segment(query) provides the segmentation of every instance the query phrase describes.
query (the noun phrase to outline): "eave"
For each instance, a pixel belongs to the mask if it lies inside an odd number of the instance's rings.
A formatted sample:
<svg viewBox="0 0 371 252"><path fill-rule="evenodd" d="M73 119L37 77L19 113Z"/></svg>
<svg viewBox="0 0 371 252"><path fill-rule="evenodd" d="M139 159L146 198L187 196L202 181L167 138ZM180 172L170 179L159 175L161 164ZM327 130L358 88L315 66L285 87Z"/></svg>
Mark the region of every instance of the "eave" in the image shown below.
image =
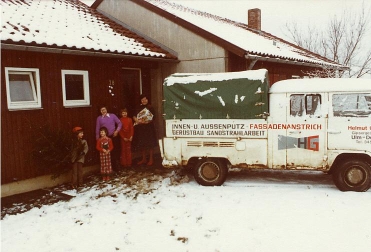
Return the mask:
<svg viewBox="0 0 371 252"><path fill-rule="evenodd" d="M178 63L179 61L178 59L174 59L157 57L146 56L127 54L100 51L88 50L75 49L71 48L51 47L47 47L39 45L17 44L12 43L8 43L1 41L1 49L8 50L26 51L35 52L51 53L71 55L78 55L89 56L102 57L119 58L123 59L140 60L152 61L161 62L167 62Z"/></svg>

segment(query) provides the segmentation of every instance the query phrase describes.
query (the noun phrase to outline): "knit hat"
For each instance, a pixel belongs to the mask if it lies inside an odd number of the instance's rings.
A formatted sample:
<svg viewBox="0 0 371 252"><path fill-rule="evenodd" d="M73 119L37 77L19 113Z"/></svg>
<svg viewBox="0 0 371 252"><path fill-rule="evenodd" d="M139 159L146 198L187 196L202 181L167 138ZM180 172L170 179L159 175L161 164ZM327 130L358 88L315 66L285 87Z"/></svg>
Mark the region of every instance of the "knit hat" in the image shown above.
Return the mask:
<svg viewBox="0 0 371 252"><path fill-rule="evenodd" d="M78 127L74 127L72 131L74 131L72 132L77 134L83 131L83 129L81 127L77 126Z"/></svg>

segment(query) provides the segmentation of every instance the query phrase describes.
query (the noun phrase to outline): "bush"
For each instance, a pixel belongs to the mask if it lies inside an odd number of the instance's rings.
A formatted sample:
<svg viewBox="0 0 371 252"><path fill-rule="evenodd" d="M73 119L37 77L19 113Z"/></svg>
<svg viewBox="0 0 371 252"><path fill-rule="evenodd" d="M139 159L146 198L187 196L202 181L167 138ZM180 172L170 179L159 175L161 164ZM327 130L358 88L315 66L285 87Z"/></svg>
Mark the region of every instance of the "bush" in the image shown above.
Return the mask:
<svg viewBox="0 0 371 252"><path fill-rule="evenodd" d="M71 167L71 154L73 147L73 141L72 134L64 130L56 130L47 125L36 128L34 140L35 139L33 148L32 152L32 156L39 168L44 170L52 174L52 178L54 179L58 177L62 174L68 171Z"/></svg>

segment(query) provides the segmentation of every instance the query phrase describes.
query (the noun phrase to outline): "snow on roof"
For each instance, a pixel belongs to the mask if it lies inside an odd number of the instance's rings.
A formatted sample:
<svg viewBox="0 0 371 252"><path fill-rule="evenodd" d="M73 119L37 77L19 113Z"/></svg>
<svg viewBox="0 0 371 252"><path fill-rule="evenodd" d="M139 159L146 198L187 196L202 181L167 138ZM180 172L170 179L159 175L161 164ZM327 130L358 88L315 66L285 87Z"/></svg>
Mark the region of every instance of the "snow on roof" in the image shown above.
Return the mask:
<svg viewBox="0 0 371 252"><path fill-rule="evenodd" d="M175 59L176 57L150 42L142 38L102 15L95 10L77 0L1 0L1 20L2 26L0 31L2 44L29 45L56 48L67 48L75 50L85 50L114 53L118 54L150 57Z"/></svg>
<svg viewBox="0 0 371 252"><path fill-rule="evenodd" d="M171 75L164 80L164 85L170 86L176 83L179 84L186 84L195 83L198 81L219 81L236 79L240 79L259 80L263 83L267 75L267 69L261 69L259 70L252 70L236 72L218 73L176 73Z"/></svg>
<svg viewBox="0 0 371 252"><path fill-rule="evenodd" d="M341 67L341 65L314 53L297 46L263 31L260 31L248 28L247 24L237 22L215 15L189 8L176 3L172 3L166 0L144 0L149 3L174 15L208 32L213 34L234 45L246 51L248 55L273 58L284 60L303 62L315 64L324 65L335 67Z"/></svg>
<svg viewBox="0 0 371 252"><path fill-rule="evenodd" d="M323 92L362 92L371 93L371 79L365 79L343 78L314 78L312 79L295 79L285 80L274 83L270 89L270 93L305 93L312 92L310 93Z"/></svg>

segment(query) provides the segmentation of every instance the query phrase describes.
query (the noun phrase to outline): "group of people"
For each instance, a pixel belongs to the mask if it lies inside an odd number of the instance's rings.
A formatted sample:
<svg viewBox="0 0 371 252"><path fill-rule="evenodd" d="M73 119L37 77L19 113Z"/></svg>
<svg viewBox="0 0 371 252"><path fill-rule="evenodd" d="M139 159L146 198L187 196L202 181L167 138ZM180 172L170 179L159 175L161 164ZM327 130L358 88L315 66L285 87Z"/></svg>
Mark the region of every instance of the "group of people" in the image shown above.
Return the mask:
<svg viewBox="0 0 371 252"><path fill-rule="evenodd" d="M120 110L120 119L114 114L108 112L106 106L101 106L100 111L101 115L97 117L96 124L96 148L99 152L100 156L100 172L104 181L109 180L113 170L119 170L120 167L125 168L132 166L132 149L141 153L142 158L136 165L145 165L149 166L153 165L153 151L157 144L157 140L153 121L155 112L150 104L146 95L141 95L140 98L141 105L133 118L128 117L128 110L125 108ZM73 151L71 156L73 165L73 184L77 186L83 184L82 175L82 167L84 162L84 158L88 150L87 142L83 138L83 129L80 127L76 127L72 129L75 135Z"/></svg>

